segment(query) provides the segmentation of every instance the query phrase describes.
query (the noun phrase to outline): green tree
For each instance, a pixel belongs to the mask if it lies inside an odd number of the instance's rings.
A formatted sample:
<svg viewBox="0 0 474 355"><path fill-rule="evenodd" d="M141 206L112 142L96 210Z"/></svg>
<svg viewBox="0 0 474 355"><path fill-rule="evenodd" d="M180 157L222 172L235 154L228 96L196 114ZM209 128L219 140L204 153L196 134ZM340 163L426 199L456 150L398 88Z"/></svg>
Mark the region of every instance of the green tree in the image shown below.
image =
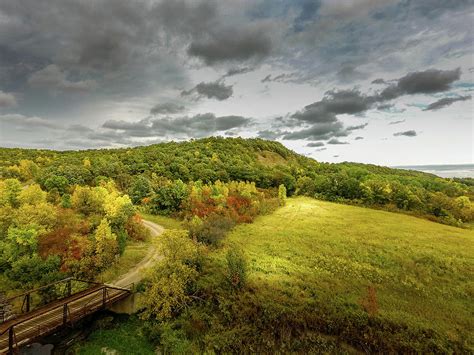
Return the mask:
<svg viewBox="0 0 474 355"><path fill-rule="evenodd" d="M101 187L97 187L93 188L89 187L76 186L71 199L72 204L73 208L86 215L103 213L104 207L104 202L108 192L105 188Z"/></svg>
<svg viewBox="0 0 474 355"><path fill-rule="evenodd" d="M62 195L62 194L66 193L69 183L68 179L63 176L53 175L52 175L45 180L44 185L45 189L48 191L56 190L58 193Z"/></svg>
<svg viewBox="0 0 474 355"><path fill-rule="evenodd" d="M27 204L36 205L40 203L45 203L46 201L47 193L41 189L41 187L37 184L32 184L22 189L22 190L19 194L18 201L19 199L20 204Z"/></svg>
<svg viewBox="0 0 474 355"><path fill-rule="evenodd" d="M187 232L170 230L165 232L161 237L160 250L163 257L154 267L150 272L146 281L146 287L144 301L145 310L142 314L143 319L151 319L164 320L172 318L188 307L194 299L193 294L198 274L199 252L197 244L187 237Z"/></svg>
<svg viewBox="0 0 474 355"><path fill-rule="evenodd" d="M101 221L94 234L95 246L95 251L98 263L99 268L109 265L114 261L114 256L118 253L118 249L117 236L113 233L109 223L107 219L103 218Z"/></svg>
<svg viewBox="0 0 474 355"><path fill-rule="evenodd" d="M174 182L164 186L159 187L151 200L151 204L150 208L152 213L159 214L169 214L173 212L178 211L181 205L188 195L187 185L180 180L173 181Z"/></svg>
<svg viewBox="0 0 474 355"><path fill-rule="evenodd" d="M22 187L20 182L16 179L7 179L0 182L0 206L10 205L15 208L19 206L19 195L21 191Z"/></svg>
<svg viewBox="0 0 474 355"><path fill-rule="evenodd" d="M150 181L145 177L141 175L135 179L132 184L128 191L128 193L133 203L136 204L141 203L144 198L151 196L152 192L153 192L152 189Z"/></svg>

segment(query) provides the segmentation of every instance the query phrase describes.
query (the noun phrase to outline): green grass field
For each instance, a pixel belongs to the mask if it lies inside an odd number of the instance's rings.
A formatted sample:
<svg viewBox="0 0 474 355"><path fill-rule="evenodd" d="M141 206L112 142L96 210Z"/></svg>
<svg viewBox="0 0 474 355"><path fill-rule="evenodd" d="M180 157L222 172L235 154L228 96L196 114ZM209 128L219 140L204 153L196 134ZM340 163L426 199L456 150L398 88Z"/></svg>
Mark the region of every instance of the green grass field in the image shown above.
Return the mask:
<svg viewBox="0 0 474 355"><path fill-rule="evenodd" d="M474 323L474 232L435 223L404 215L314 200L307 198L293 198L287 200L287 205L270 215L260 217L252 224L237 226L226 239L224 249L217 252L216 259L223 265L226 246L236 244L242 248L249 262L249 284L261 298L285 304L310 304L315 299L332 304L345 304L347 309L363 304L368 297L368 286L375 288L375 311L378 318L418 329L432 329L449 339L469 343L472 347Z"/></svg>

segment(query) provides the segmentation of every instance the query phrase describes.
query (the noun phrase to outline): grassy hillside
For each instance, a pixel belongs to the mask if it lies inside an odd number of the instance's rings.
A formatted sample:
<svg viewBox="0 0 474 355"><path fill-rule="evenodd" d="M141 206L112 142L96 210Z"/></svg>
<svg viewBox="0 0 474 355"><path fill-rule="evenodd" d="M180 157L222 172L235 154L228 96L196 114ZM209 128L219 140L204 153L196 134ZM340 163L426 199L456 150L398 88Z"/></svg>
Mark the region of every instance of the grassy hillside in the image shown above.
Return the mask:
<svg viewBox="0 0 474 355"><path fill-rule="evenodd" d="M253 224L237 226L226 239L225 246L238 245L244 252L249 263L249 290L234 299L234 310L252 306L270 319L274 316L273 331L278 332L279 325L293 327L293 340L311 330L338 336L360 349L405 350L450 349L450 341L463 344L464 349L473 349L474 307L472 300L474 293L474 232L438 224L404 215L301 198L288 199L287 205L271 215L259 217ZM226 247L213 255L215 264L205 283L218 284L224 270ZM257 321L235 315L240 328L249 327L256 331L258 327L269 327L271 323L250 324ZM278 323L277 318L286 319L283 323ZM264 334L269 329L258 329Z"/></svg>

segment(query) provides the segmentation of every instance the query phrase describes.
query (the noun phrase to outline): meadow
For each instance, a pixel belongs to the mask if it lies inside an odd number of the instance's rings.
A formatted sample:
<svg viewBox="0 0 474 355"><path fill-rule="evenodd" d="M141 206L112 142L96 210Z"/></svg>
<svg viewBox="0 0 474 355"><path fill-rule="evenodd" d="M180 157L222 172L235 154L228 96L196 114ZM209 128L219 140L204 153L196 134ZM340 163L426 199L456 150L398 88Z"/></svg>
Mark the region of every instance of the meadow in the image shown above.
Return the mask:
<svg viewBox="0 0 474 355"><path fill-rule="evenodd" d="M252 293L267 304L278 303L283 308L313 305L315 312L325 312L326 308L336 310L337 317L346 318L346 313L358 312L362 309L369 318L383 324L395 324L406 328L426 331L434 337L439 337L462 343L472 349L474 337L474 307L472 300L474 293L474 231L447 226L408 216L387 212L326 202L301 197L288 199L286 206L269 215L258 217L253 224L239 225L225 239L224 248L214 253L215 263L223 270L225 251L230 245L241 247L248 261L248 283ZM399 339L401 343L411 339Z"/></svg>
<svg viewBox="0 0 474 355"><path fill-rule="evenodd" d="M268 352L272 351L346 353L382 351L389 352L469 352L473 350L474 330L472 297L474 288L474 232L400 214L316 200L304 197L288 198L286 204L270 214L257 217L253 223L238 225L227 234L218 247L206 248L197 283L192 287L195 301L187 306L174 318L159 322L146 321L126 323L110 330L95 332L80 351L85 354L99 346L120 350L114 339L120 338L122 330L132 325L126 341L132 343L138 342L137 351L146 353L153 345L166 352ZM245 285L237 290L228 284L227 253L229 249L241 249L247 264ZM143 216L157 223L161 221L169 228L179 228L181 223L168 217Z"/></svg>

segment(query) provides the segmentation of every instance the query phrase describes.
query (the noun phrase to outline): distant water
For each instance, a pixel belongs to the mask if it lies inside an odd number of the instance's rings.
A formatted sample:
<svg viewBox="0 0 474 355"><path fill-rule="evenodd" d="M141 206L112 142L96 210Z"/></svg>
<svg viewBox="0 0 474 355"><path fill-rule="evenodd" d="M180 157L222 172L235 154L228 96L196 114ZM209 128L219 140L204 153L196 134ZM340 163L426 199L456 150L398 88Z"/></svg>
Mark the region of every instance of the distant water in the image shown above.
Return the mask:
<svg viewBox="0 0 474 355"><path fill-rule="evenodd" d="M474 164L458 164L456 165L426 165L404 166L395 166L394 168L409 170L415 170L428 173L434 174L441 177L446 178L450 178L455 177L464 178L469 177L474 178Z"/></svg>

